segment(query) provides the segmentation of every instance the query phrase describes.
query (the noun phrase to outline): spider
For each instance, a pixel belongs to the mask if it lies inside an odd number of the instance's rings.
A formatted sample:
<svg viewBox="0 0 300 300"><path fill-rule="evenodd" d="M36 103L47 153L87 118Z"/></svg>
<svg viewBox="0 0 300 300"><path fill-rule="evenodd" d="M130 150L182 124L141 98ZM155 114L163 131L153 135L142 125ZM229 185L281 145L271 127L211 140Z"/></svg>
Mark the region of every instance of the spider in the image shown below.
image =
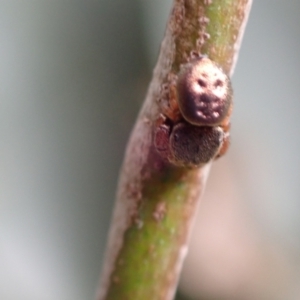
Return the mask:
<svg viewBox="0 0 300 300"><path fill-rule="evenodd" d="M182 66L178 75L170 75L168 84L166 86L167 102L161 104L162 113L157 122L154 135L154 144L156 149L163 158L176 165L183 166L200 166L215 158L222 156L227 150L229 142L230 117L232 109L232 89L230 79L216 63L203 55L194 59Z"/></svg>

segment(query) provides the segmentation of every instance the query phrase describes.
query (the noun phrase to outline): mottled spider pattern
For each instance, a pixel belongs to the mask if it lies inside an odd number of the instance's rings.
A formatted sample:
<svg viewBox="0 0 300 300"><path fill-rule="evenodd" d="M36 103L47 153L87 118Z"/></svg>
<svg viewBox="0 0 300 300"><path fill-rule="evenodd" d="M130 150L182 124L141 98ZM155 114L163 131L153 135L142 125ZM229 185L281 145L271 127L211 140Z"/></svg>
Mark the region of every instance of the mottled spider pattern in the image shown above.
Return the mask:
<svg viewBox="0 0 300 300"><path fill-rule="evenodd" d="M178 75L171 74L168 78L168 83L163 87L167 100L161 104L162 114L157 122L154 135L154 143L157 150L163 158L176 165L185 166L200 166L215 158L222 156L227 150L229 142L230 117L232 109L232 91L230 79L224 72L221 67L207 57L196 57L186 64L182 66Z"/></svg>

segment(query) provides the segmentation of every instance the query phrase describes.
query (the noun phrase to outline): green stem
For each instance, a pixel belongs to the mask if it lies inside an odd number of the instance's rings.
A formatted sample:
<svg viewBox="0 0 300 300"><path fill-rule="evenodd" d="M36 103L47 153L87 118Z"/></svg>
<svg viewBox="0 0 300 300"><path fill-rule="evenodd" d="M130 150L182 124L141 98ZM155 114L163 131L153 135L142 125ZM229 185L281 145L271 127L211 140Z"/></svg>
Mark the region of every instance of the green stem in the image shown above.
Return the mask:
<svg viewBox="0 0 300 300"><path fill-rule="evenodd" d="M177 73L181 64L186 63L193 52L205 54L221 65L226 72L231 74L238 50L252 0L175 0L162 46L160 55L146 99L132 134L127 148L121 173L114 215L111 227L108 247L98 299L115 300L157 300L169 300L173 298L181 267L186 251L192 223L199 201L200 196L203 191L210 164L198 169L181 168L165 163L156 152L153 146L152 134L162 108L157 104L161 98L162 84L168 82L168 76L172 73Z"/></svg>

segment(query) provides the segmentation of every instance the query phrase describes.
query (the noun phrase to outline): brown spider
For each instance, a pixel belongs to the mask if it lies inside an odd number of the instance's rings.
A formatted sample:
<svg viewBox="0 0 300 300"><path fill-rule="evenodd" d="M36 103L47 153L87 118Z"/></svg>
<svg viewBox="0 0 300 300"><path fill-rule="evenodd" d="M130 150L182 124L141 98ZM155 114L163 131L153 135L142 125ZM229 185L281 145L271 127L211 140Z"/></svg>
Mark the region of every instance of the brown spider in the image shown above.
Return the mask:
<svg viewBox="0 0 300 300"><path fill-rule="evenodd" d="M215 158L222 156L226 151L229 145L230 116L232 109L232 91L230 79L218 65L206 57L202 56L192 60L188 63L182 66L178 76L174 75L169 76L169 82L167 86L167 105L162 106L162 114L158 121L155 129L154 140L155 147L162 157L176 165L191 166L200 166Z"/></svg>

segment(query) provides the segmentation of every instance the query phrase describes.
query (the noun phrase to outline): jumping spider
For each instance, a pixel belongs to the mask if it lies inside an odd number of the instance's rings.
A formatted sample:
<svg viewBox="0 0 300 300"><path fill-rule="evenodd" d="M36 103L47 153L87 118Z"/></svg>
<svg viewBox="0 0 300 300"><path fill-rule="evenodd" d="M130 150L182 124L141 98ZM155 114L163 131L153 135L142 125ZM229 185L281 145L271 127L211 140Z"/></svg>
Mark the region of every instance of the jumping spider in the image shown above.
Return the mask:
<svg viewBox="0 0 300 300"><path fill-rule="evenodd" d="M200 166L215 158L219 157L225 153L229 145L230 116L232 109L232 91L230 79L218 65L207 57L201 56L194 59L182 66L178 75L170 75L167 85L167 106L162 106L162 114L157 122L154 135L154 143L157 150L163 158L176 165L185 166Z"/></svg>

